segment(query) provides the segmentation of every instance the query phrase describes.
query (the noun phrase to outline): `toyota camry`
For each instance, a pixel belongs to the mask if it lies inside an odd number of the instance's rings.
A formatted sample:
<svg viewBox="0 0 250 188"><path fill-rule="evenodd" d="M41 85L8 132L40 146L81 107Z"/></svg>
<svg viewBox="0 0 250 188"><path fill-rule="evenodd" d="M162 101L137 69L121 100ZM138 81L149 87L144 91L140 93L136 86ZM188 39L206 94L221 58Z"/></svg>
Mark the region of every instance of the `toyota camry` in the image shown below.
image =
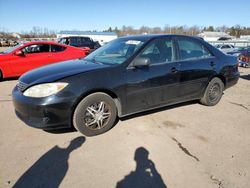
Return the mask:
<svg viewBox="0 0 250 188"><path fill-rule="evenodd" d="M72 126L85 135L92 136L106 132L114 126L117 118L140 112L165 106L192 100L199 100L201 104L209 106L216 105L220 100L224 90L236 84L239 78L239 75L236 57L224 54L219 50L199 38L179 35L142 35L138 36L128 36L119 38L98 49L83 59L77 59L49 65L29 72L20 77L17 85L13 91L13 101L16 113L19 118L30 126L47 130L64 128Z"/></svg>

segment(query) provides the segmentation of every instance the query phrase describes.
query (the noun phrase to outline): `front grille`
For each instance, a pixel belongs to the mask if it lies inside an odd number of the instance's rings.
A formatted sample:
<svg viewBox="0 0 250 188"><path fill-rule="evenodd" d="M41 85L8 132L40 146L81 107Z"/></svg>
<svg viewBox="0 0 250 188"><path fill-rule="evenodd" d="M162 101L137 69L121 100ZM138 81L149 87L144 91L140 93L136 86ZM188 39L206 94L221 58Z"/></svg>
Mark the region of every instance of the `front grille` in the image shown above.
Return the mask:
<svg viewBox="0 0 250 188"><path fill-rule="evenodd" d="M22 82L20 80L17 86L17 87L20 92L23 92L28 86L29 85Z"/></svg>

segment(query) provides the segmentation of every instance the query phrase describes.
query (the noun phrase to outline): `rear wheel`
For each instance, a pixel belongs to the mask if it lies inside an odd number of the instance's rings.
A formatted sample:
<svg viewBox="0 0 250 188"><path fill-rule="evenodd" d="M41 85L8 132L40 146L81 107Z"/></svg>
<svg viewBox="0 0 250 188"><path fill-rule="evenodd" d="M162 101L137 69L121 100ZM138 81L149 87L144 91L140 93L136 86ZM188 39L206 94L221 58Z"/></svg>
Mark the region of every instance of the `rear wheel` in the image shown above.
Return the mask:
<svg viewBox="0 0 250 188"><path fill-rule="evenodd" d="M107 131L113 127L115 123L115 121L117 117L117 109L114 100L108 95L104 93L99 92L97 93L91 94L84 98L77 106L74 113L73 118L73 124L76 129L83 134L87 136L93 136L101 134Z"/></svg>
<svg viewBox="0 0 250 188"><path fill-rule="evenodd" d="M0 81L2 81L3 77L3 75L0 69Z"/></svg>
<svg viewBox="0 0 250 188"><path fill-rule="evenodd" d="M220 78L215 77L217 78L213 78L209 83L204 94L204 95L200 100L201 103L207 106L213 106L217 104L220 100L222 96L224 88L224 85Z"/></svg>

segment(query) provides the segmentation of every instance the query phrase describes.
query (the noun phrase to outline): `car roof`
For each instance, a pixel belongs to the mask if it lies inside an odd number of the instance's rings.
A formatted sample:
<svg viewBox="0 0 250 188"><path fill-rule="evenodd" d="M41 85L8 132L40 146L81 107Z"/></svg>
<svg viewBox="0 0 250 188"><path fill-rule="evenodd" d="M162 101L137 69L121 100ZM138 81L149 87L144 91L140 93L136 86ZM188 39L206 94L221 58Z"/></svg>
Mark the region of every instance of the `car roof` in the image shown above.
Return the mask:
<svg viewBox="0 0 250 188"><path fill-rule="evenodd" d="M64 37L59 37L62 38L91 38L87 36L66 36Z"/></svg>
<svg viewBox="0 0 250 188"><path fill-rule="evenodd" d="M144 40L163 37L169 36L176 37L174 36L179 37L187 37L196 39L201 40L203 40L200 37L194 36L181 35L175 34L147 34L143 35L132 35L121 37L119 38L136 39L140 39Z"/></svg>

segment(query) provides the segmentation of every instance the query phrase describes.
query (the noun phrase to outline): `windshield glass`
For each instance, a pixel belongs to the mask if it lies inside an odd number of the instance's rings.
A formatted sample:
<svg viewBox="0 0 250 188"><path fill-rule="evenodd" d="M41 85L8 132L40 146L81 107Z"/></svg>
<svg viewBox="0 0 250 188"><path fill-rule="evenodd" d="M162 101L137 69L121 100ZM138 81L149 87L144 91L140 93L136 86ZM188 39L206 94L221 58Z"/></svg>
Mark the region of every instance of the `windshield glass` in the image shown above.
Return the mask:
<svg viewBox="0 0 250 188"><path fill-rule="evenodd" d="M13 47L11 47L0 53L5 54L12 52L21 46L25 45L22 43L19 44Z"/></svg>
<svg viewBox="0 0 250 188"><path fill-rule="evenodd" d="M85 60L107 64L121 64L124 62L136 52L146 41L142 38L138 39L125 38L121 38L110 42L102 47L93 52L85 58Z"/></svg>

